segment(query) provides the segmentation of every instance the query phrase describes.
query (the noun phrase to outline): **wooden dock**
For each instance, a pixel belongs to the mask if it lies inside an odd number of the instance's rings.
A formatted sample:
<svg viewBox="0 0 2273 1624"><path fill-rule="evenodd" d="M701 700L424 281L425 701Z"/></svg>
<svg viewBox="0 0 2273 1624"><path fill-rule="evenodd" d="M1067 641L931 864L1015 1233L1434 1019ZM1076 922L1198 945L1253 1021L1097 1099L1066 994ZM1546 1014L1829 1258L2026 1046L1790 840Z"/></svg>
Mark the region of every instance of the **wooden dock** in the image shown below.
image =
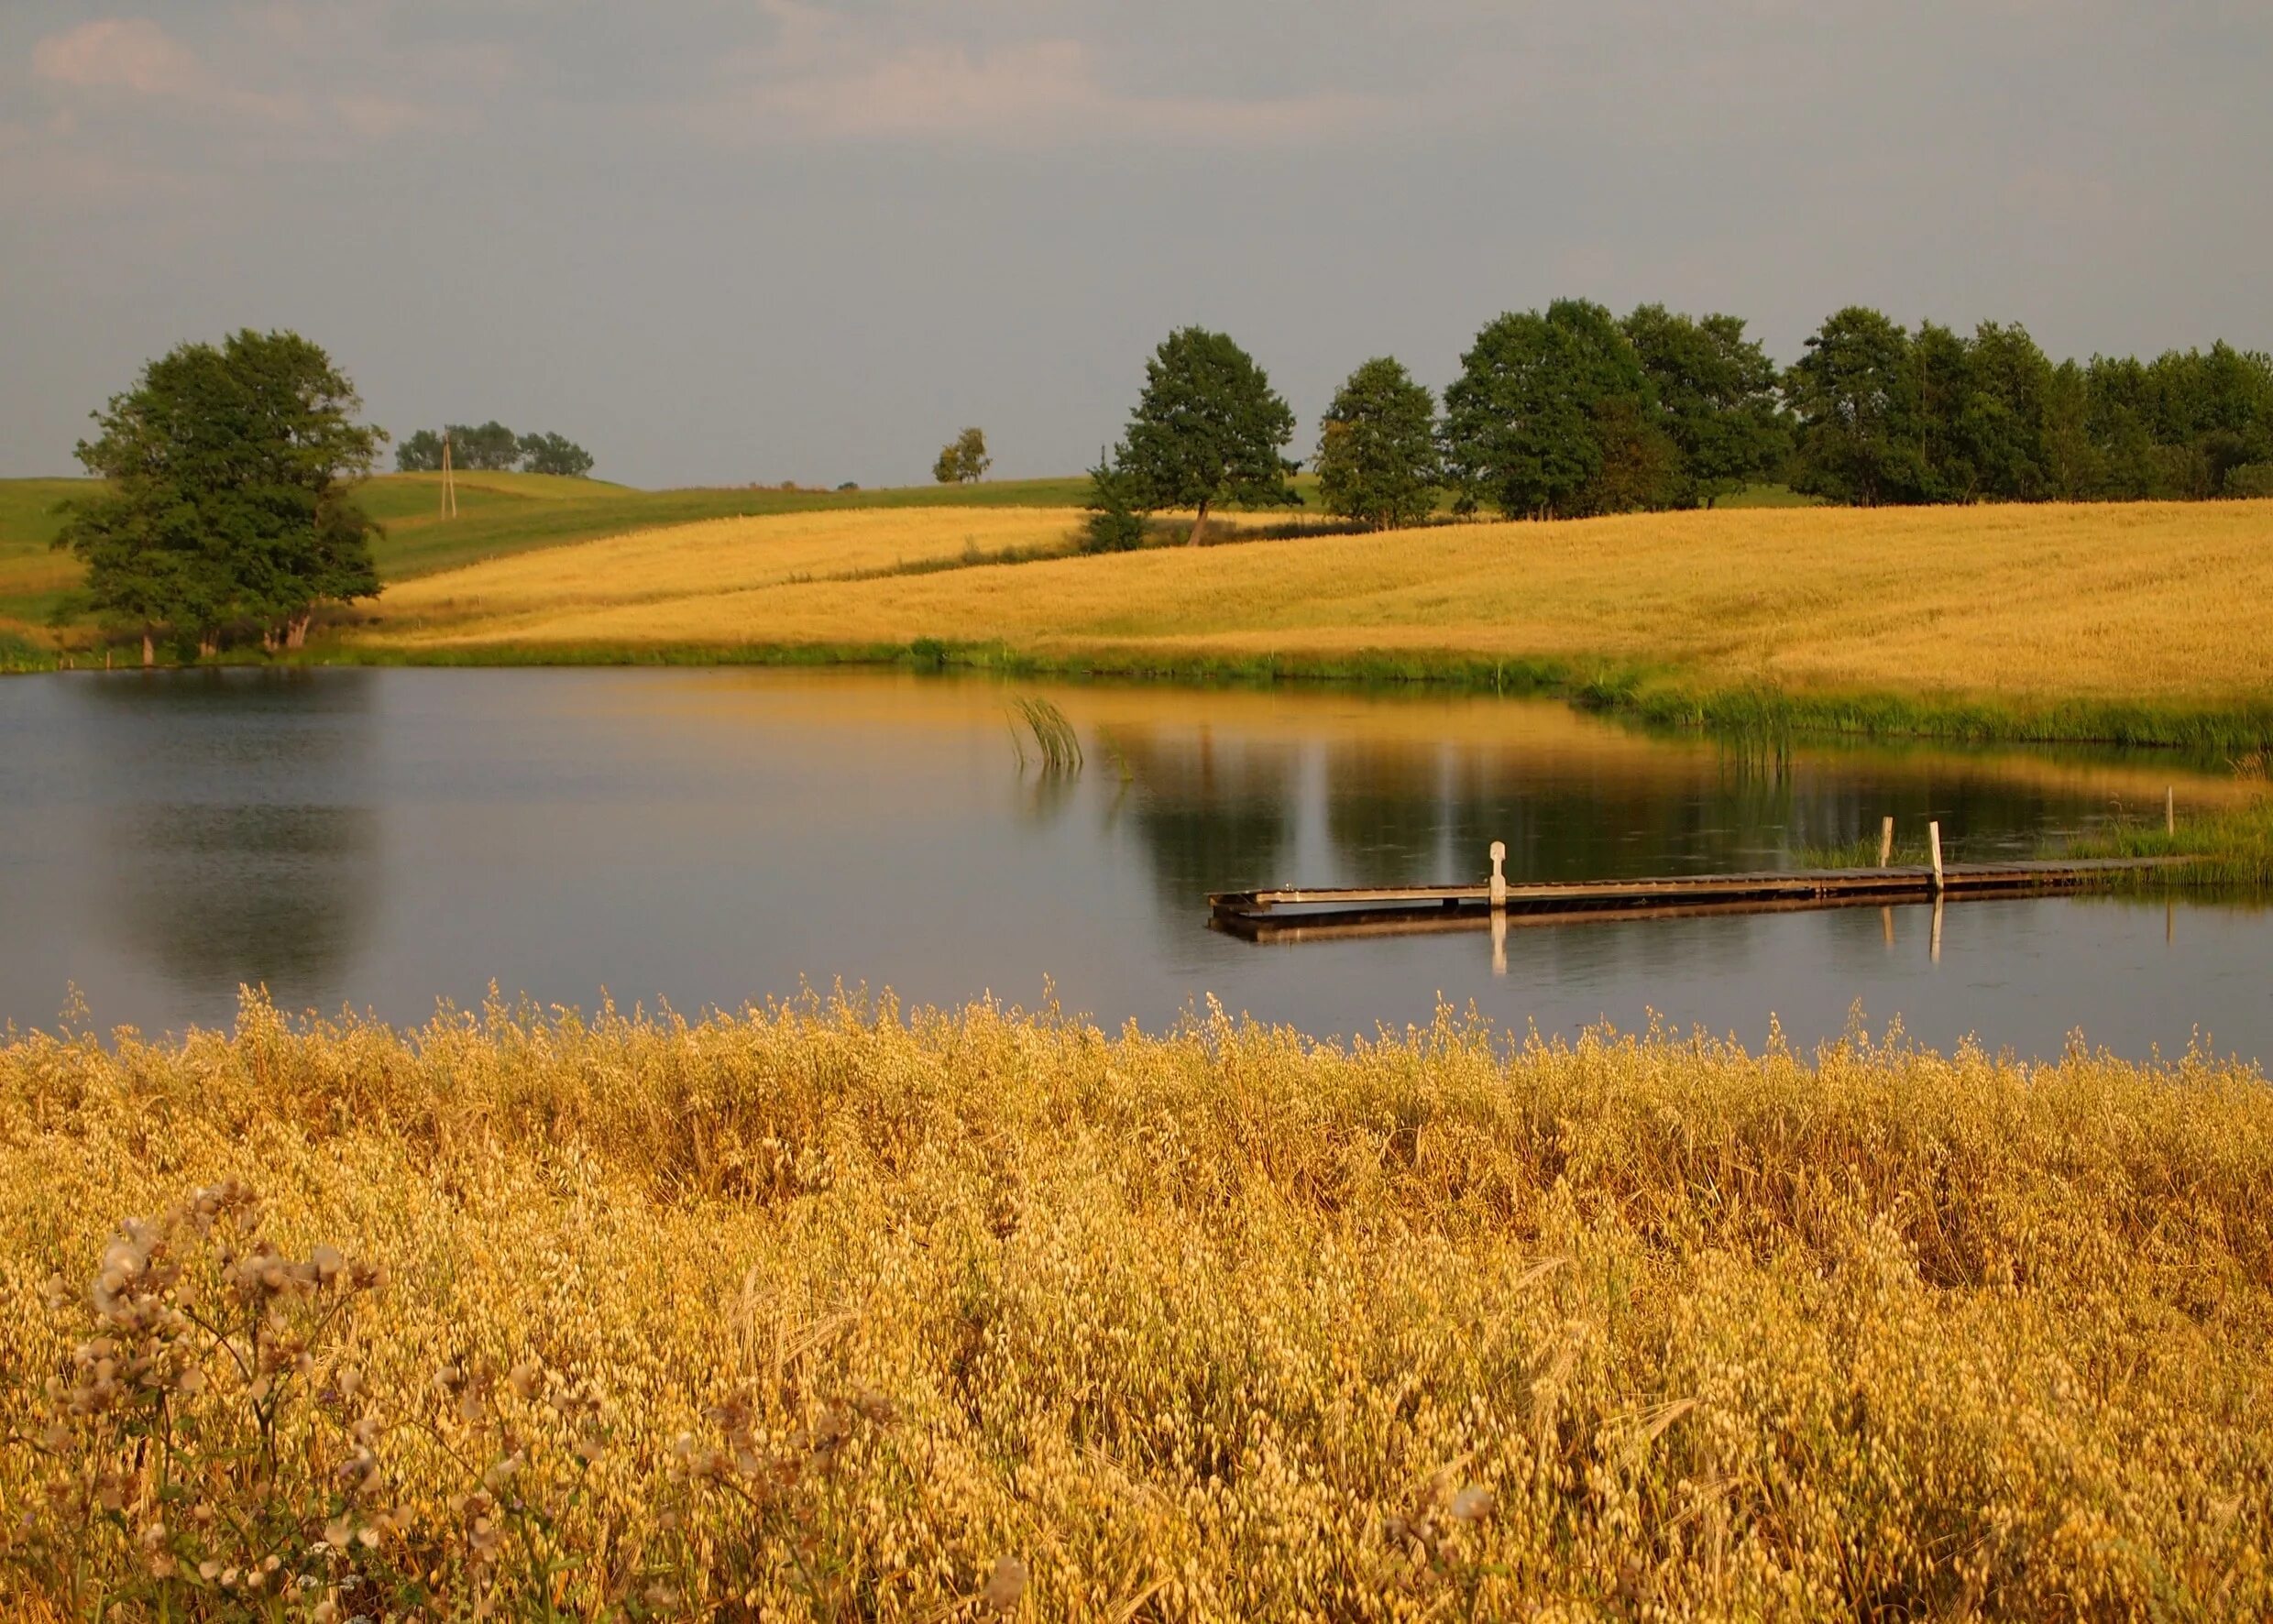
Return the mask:
<svg viewBox="0 0 2273 1624"><path fill-rule="evenodd" d="M1499 875L1504 849L1495 844L1493 879L1475 884L1335 888L1284 887L1210 894L1211 919L1217 927L1249 939L1283 941L1473 928L1495 920L1532 925L1605 916L1641 919L2034 894L2088 889L2121 873L2171 865L2185 859L2159 858L1904 865L1834 870L1794 870L1619 880L1513 883Z"/></svg>

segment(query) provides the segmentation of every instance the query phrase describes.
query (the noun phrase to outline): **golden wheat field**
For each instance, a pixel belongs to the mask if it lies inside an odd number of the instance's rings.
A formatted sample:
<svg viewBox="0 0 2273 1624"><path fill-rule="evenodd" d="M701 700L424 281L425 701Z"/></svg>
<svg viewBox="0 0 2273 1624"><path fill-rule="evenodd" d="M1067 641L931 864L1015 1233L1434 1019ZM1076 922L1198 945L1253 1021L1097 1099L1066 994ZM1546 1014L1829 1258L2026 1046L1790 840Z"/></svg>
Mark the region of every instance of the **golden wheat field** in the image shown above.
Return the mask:
<svg viewBox="0 0 2273 1624"><path fill-rule="evenodd" d="M789 582L935 565L971 555L1069 549L1082 515L1068 509L883 509L724 519L640 531L607 539L518 554L390 586L379 603L379 620L390 631L415 629L424 636L476 626L483 636L542 635L545 624L594 610L631 609L656 614Z"/></svg>
<svg viewBox="0 0 2273 1624"><path fill-rule="evenodd" d="M917 638L1001 642L1049 657L1095 651L1320 656L1386 650L1633 662L1712 680L1819 689L2222 704L2273 693L2273 501L1887 510L1735 510L1534 524L1484 524L1081 558L884 579L735 586L654 600L609 543L543 554L563 596L548 611L380 634L400 646L537 645L905 644ZM998 545L1014 516L992 511L911 521L945 527L941 548ZM911 523L897 514L841 515L850 533ZM457 576L420 583L421 593L447 598Z"/></svg>
<svg viewBox="0 0 2273 1624"><path fill-rule="evenodd" d="M2191 1058L2145 1069L2080 1052L2030 1067L1861 1037L1807 1059L1654 1036L1516 1048L1458 1018L1344 1049L1203 1015L1158 1038L983 1007L937 1015L809 1004L697 1022L484 1012L412 1031L293 1026L248 1001L235 1037L17 1037L0 1051L0 1577L12 1618L1504 1619L2243 1618L2273 1605L2273 1101L2260 1074Z"/></svg>

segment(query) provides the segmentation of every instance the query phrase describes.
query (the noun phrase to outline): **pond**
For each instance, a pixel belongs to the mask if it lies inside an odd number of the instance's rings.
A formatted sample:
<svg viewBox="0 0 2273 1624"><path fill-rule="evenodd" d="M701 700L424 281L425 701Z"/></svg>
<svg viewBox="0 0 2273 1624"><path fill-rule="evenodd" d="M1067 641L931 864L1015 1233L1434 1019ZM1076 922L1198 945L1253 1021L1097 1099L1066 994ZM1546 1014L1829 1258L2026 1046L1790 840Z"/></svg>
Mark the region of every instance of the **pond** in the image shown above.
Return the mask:
<svg viewBox="0 0 2273 1624"><path fill-rule="evenodd" d="M1927 906L1532 927L1510 933L1499 964L1487 932L1261 946L1209 929L1205 894L1269 883L1344 884L1477 880L1499 839L1514 878L1576 878L1772 867L1872 832L1889 813L1908 842L1938 818L1954 859L2031 854L2047 833L2160 812L2166 785L2187 807L2239 794L2230 774L2159 756L2072 751L1809 747L1764 760L1702 738L1651 736L1547 702L1417 694L1016 684L903 673L608 669L236 671L58 675L0 684L0 1020L50 1028L76 989L94 1024L164 1031L228 1023L241 984L265 985L282 1007L412 1021L500 993L548 1004L701 1010L844 985L932 1004L984 997L1162 1028L1213 997L1229 1013L1344 1037L1430 1019L1441 998L1520 1032L1569 1035L1597 1021L1703 1028L1760 1045L1774 1022L1795 1045L1895 1022L1921 1042L2049 1056L2081 1036L2122 1053L2273 1053L2273 911L2248 904L2099 896L1951 903L1936 948ZM1087 757L1079 775L1050 777L1013 751L1006 703L1048 697L1071 719Z"/></svg>

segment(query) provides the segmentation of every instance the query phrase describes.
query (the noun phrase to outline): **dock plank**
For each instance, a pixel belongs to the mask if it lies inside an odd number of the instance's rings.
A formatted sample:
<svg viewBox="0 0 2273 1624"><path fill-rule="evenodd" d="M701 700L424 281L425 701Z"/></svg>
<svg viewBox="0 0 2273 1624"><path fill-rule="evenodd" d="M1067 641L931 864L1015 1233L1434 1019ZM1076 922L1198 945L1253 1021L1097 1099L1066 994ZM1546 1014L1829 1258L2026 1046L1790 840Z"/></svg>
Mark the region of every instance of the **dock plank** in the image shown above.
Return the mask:
<svg viewBox="0 0 2273 1624"><path fill-rule="evenodd" d="M1506 884L1506 911L1576 913L1591 909L1638 909L1668 905L1846 898L1860 902L1934 894L1936 872L1926 864L1839 870L1794 870ZM1210 894L1211 913L1220 917L1256 917L1287 907L1322 910L1300 916L1311 919L1491 902L1488 883L1444 885L1329 888L1286 886ZM2023 892L2079 887L2124 872L2183 863L2183 858L2046 860L1946 865L1940 884L1944 893Z"/></svg>

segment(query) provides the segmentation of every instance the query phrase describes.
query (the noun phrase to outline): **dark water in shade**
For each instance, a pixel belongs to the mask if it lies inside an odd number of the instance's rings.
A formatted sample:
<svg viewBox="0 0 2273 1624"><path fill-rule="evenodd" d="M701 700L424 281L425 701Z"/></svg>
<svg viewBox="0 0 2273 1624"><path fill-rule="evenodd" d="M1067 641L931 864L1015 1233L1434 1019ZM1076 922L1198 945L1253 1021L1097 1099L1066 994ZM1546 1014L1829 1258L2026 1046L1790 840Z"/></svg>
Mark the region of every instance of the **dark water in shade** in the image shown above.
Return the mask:
<svg viewBox="0 0 2273 1624"><path fill-rule="evenodd" d="M1021 685L1064 706L1089 752L1071 782L1017 770L998 685L896 675L743 672L390 670L56 676L0 681L0 1022L50 1027L75 986L98 1023L164 1030L228 1022L240 983L265 984L280 1005L412 1020L501 991L590 1009L601 996L693 1012L846 982L921 1003L1042 1002L1049 983L1067 1010L1160 1028L1211 994L1230 1011L1336 1035L1428 1020L1440 995L1513 1028L1567 1034L1598 1020L1702 1026L1759 1044L1774 1018L1796 1043L1838 1034L1858 1003L1874 1031L1896 1017L1921 1041L2055 1054L2076 1034L2131 1056L2204 1046L2253 1058L2273 1055L2273 910L2102 897L1950 904L1936 960L1926 906L1525 928L1510 934L1499 973L1488 934L1253 946L1207 929L1204 894L1260 884L1416 882L1478 877L1490 839L1507 840L1514 877L1631 875L1785 865L1797 846L1854 839L1891 811L1912 839L1938 817L1957 859L2029 854L2043 832L2158 812L2166 783L2190 806L2235 794L2231 779L2158 757L2013 751L1806 750L1786 763L1748 761L1706 741L1651 739L1550 703Z"/></svg>

